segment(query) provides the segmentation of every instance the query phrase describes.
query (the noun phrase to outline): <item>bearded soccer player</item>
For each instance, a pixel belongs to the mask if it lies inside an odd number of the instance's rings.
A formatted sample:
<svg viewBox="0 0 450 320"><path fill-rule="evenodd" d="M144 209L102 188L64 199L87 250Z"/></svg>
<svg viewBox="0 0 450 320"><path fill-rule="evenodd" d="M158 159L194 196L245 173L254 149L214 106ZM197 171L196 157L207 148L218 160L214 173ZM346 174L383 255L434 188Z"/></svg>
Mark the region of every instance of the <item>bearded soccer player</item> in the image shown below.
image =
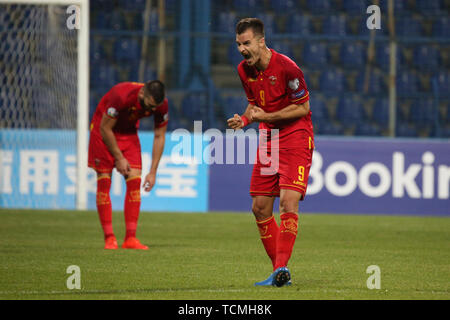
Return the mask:
<svg viewBox="0 0 450 320"><path fill-rule="evenodd" d="M88 161L88 166L97 171L97 185L96 204L102 228L104 233L105 249L118 249L117 241L113 231L112 222L112 207L110 197L110 192L112 171L114 167L126 179L126 193L124 207L126 233L122 248L148 250L147 246L142 244L136 237L136 233L141 201L140 195L141 183L141 148L137 132L140 118L153 116L155 125L151 167L143 182L144 190L149 192L155 184L158 165L164 148L165 140L165 134L168 122L168 102L165 96L164 84L156 79L145 83L125 82L117 84L109 91L101 99L91 122Z"/></svg>
<svg viewBox="0 0 450 320"><path fill-rule="evenodd" d="M304 200L314 147L313 132L309 102L309 95L301 69L288 57L266 47L263 22L255 18L244 18L236 26L236 38L237 48L244 58L238 67L238 72L248 100L248 105L242 117L236 114L226 122L233 129L240 129L252 122L259 122L259 141L258 152L253 169L250 186L250 194L252 198L252 209L264 248L272 262L273 272L266 280L254 284L258 286L281 286L291 284L291 274L287 267L298 232L298 213L299 201ZM267 137L265 149L270 150L271 164L261 160L260 151L263 146L262 135ZM280 227L273 216L273 205L276 197L280 197ZM278 169L268 173L265 169L269 168L278 154ZM278 148L273 140L278 138Z"/></svg>

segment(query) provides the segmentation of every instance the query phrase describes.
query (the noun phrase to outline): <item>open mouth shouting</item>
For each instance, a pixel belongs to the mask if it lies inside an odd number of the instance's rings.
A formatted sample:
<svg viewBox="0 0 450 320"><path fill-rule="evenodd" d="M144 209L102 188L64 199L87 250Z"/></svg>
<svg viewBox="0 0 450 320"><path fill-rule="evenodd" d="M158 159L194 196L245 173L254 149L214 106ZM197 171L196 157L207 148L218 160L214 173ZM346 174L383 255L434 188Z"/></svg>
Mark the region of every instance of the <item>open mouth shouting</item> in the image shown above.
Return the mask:
<svg viewBox="0 0 450 320"><path fill-rule="evenodd" d="M250 64L251 59L252 57L250 53L242 53L242 55L248 64Z"/></svg>

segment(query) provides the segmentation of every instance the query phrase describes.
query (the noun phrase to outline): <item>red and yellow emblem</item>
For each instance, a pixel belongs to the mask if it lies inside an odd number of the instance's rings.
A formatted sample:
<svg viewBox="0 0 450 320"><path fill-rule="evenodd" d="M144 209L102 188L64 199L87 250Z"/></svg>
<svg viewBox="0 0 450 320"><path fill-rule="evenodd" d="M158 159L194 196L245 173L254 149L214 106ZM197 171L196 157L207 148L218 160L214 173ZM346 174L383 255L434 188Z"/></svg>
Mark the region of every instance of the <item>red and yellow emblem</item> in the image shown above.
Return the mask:
<svg viewBox="0 0 450 320"><path fill-rule="evenodd" d="M277 77L275 76L271 76L269 77L270 83L271 85L275 85L277 80Z"/></svg>
<svg viewBox="0 0 450 320"><path fill-rule="evenodd" d="M264 239L272 237L272 235L271 234L267 235L268 230L268 226L266 225L264 226L258 226L259 234L260 232L261 239Z"/></svg>
<svg viewBox="0 0 450 320"><path fill-rule="evenodd" d="M281 231L284 232L289 232L295 235L297 235L298 227L298 222L297 220L293 218L290 218L284 221L283 220L284 230Z"/></svg>
<svg viewBox="0 0 450 320"><path fill-rule="evenodd" d="M137 191L131 191L130 193L130 197L128 201L131 202L140 202L141 200L140 190L135 190Z"/></svg>
<svg viewBox="0 0 450 320"><path fill-rule="evenodd" d="M96 201L97 205L105 205L110 203L110 199L108 193L101 192L97 192Z"/></svg>

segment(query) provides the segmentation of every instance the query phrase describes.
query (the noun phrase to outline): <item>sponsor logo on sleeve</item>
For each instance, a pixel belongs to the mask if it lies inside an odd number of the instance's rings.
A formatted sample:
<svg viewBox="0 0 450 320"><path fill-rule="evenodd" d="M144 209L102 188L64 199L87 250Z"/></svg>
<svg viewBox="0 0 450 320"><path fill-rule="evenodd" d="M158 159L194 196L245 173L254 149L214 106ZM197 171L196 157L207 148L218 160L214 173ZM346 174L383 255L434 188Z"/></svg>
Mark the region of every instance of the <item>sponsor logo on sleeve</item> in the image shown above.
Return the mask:
<svg viewBox="0 0 450 320"><path fill-rule="evenodd" d="M114 118L118 116L118 112L114 107L110 107L109 109L108 107L107 114L107 115Z"/></svg>
<svg viewBox="0 0 450 320"><path fill-rule="evenodd" d="M303 95L304 97L305 91L304 89L300 91L295 93L292 93L291 96L292 99L297 99L302 97Z"/></svg>
<svg viewBox="0 0 450 320"><path fill-rule="evenodd" d="M288 82L289 88L293 90L294 91L298 89L300 83L298 78L291 80Z"/></svg>

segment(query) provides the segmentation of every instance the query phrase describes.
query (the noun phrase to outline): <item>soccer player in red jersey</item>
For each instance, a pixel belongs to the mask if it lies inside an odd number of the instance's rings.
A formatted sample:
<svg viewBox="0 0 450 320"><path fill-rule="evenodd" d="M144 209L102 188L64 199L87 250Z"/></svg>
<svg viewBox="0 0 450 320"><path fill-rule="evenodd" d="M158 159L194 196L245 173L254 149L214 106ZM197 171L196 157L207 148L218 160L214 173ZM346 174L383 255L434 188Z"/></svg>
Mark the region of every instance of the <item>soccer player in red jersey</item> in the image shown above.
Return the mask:
<svg viewBox="0 0 450 320"><path fill-rule="evenodd" d="M236 38L237 48L244 58L238 67L238 72L248 100L248 105L242 117L236 114L226 122L233 129L240 129L252 122L259 122L260 140L256 162L253 169L249 192L252 197L252 208L264 247L272 262L273 272L268 279L254 285L271 285L282 286L291 284L291 275L287 267L298 232L298 211L299 203L305 196L314 146L314 140L309 103L309 93L301 69L290 58L266 47L263 21L255 18L244 18L236 26ZM272 162L278 161L278 169L269 174L262 169L270 167L260 156L261 147L272 153L268 155ZM280 197L280 227L273 216L273 206L275 197ZM273 141L277 139L278 145ZM267 140L260 139L264 136Z"/></svg>
<svg viewBox="0 0 450 320"><path fill-rule="evenodd" d="M137 132L140 118L154 116L154 136L151 168L144 180L144 190L148 192L152 189L155 183L157 170L165 144L165 134L168 122L168 101L165 97L165 91L164 84L156 79L145 83L125 82L117 84L104 95L98 105L91 122L88 161L88 166L97 171L97 183L96 204L100 220L104 233L105 249L118 249L118 244L112 228L112 207L110 197L111 178L113 167L126 178L126 194L124 206L126 233L122 248L148 250L147 246L143 245L136 237L136 233L141 201L140 195L141 181L141 148Z"/></svg>

